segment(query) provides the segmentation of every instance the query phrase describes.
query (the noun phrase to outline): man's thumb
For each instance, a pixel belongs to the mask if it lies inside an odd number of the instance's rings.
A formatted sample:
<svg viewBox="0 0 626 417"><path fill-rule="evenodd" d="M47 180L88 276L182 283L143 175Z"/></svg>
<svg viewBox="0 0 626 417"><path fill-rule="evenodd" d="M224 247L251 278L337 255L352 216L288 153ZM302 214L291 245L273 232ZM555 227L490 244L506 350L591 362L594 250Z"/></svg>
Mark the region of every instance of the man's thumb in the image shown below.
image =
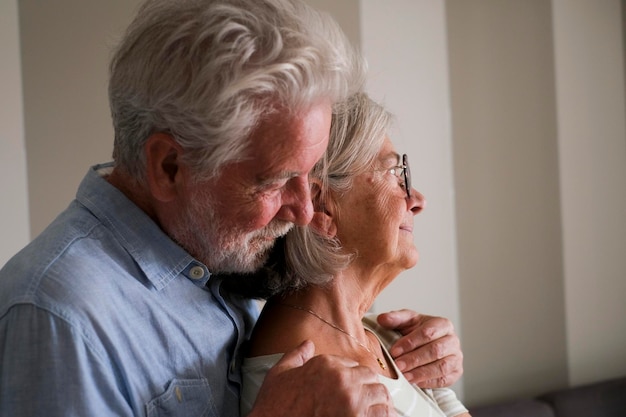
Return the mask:
<svg viewBox="0 0 626 417"><path fill-rule="evenodd" d="M309 340L306 340L299 345L299 346L283 355L283 357L276 363L275 368L280 368L283 370L285 370L302 366L309 360L314 356L315 350L315 346L313 342Z"/></svg>

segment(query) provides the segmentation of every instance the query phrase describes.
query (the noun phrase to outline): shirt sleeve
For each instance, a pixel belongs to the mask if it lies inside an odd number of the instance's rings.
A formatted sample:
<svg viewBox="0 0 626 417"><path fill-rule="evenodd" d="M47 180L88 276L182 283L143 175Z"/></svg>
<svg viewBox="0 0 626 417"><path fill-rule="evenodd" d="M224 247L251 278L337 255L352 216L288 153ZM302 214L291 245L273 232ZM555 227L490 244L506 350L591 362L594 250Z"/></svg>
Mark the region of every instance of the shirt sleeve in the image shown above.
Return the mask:
<svg viewBox="0 0 626 417"><path fill-rule="evenodd" d="M50 417L89 416L132 416L133 412L121 392L111 369L107 366L103 366L103 359L95 354L89 342L80 331L62 318L62 314L54 314L29 304L19 304L12 307L0 320L0 416L24 417L44 415Z"/></svg>
<svg viewBox="0 0 626 417"><path fill-rule="evenodd" d="M432 396L441 409L446 415L447 417L451 417L456 416L463 413L467 413L468 410L458 399L455 392L451 389L447 388L436 388L431 390L432 392Z"/></svg>

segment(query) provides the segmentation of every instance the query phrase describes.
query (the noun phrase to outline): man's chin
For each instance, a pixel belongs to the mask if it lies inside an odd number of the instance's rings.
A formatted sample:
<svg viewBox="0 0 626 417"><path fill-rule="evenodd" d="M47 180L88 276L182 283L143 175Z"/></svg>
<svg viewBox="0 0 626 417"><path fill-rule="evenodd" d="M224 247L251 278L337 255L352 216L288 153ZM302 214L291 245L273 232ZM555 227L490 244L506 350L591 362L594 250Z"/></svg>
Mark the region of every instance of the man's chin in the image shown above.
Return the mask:
<svg viewBox="0 0 626 417"><path fill-rule="evenodd" d="M231 245L227 251L228 253L217 266L214 271L221 273L251 273L256 271L264 265L269 257L270 252L275 243L278 238L287 234L294 224L286 223L275 224L266 229L262 232L258 232L247 236L244 241L240 241L241 246L237 249L234 248L235 245Z"/></svg>
<svg viewBox="0 0 626 417"><path fill-rule="evenodd" d="M226 273L230 274L235 273L241 274L252 273L261 268L266 262L269 256L270 251L276 239L269 241L267 241L262 245L249 245L246 256L241 252L233 253L228 257L222 260L214 269L214 273Z"/></svg>
<svg viewBox="0 0 626 417"><path fill-rule="evenodd" d="M242 262L246 268L246 271L240 271L249 273L254 272L263 266L266 262L269 256L271 250L276 240L275 238L269 239L265 238L261 243L257 245L244 262Z"/></svg>

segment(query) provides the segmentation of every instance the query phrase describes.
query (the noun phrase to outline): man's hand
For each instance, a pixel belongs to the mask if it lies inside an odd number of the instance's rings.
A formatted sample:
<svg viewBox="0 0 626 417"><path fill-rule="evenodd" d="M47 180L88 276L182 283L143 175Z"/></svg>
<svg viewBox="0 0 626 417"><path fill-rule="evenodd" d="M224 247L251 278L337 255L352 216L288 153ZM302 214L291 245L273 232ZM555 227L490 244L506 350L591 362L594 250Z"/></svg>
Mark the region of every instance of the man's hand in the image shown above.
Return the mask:
<svg viewBox="0 0 626 417"><path fill-rule="evenodd" d="M450 320L445 318L422 315L409 310L401 310L378 315L378 321L381 326L398 331L403 335L391 348L390 353L394 358L398 367L409 381L416 384L422 388L437 388L450 386L460 378L463 372L463 356L460 346L460 341Z"/></svg>
<svg viewBox="0 0 626 417"><path fill-rule="evenodd" d="M334 417L360 416L365 417L390 417L396 415L390 396L386 388L378 382L377 375L369 369L351 360L329 355L314 356L314 347L313 342L307 341L286 355L267 373L249 417L311 416Z"/></svg>

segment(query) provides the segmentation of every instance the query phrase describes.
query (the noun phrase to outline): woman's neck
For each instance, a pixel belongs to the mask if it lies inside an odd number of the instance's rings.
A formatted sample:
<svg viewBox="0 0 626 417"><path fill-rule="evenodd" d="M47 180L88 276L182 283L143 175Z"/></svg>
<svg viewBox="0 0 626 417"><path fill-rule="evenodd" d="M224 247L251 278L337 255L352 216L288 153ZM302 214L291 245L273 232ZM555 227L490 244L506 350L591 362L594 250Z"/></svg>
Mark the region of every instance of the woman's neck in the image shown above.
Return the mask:
<svg viewBox="0 0 626 417"><path fill-rule="evenodd" d="M345 330L345 331L358 333L362 332L361 318L370 309L374 299L365 285L349 275L344 273L335 277L330 283L323 287L312 286L277 299L275 302L308 309Z"/></svg>
<svg viewBox="0 0 626 417"><path fill-rule="evenodd" d="M255 327L250 346L249 356L257 356L289 351L306 340L314 341L316 348L316 354L331 354L351 358L362 364L366 364L384 375L392 377L395 375L386 360L375 336L364 329L361 320L363 316L370 308L375 295L368 286L344 273L335 277L331 283L323 287L312 286L295 292L271 298L266 305Z"/></svg>

